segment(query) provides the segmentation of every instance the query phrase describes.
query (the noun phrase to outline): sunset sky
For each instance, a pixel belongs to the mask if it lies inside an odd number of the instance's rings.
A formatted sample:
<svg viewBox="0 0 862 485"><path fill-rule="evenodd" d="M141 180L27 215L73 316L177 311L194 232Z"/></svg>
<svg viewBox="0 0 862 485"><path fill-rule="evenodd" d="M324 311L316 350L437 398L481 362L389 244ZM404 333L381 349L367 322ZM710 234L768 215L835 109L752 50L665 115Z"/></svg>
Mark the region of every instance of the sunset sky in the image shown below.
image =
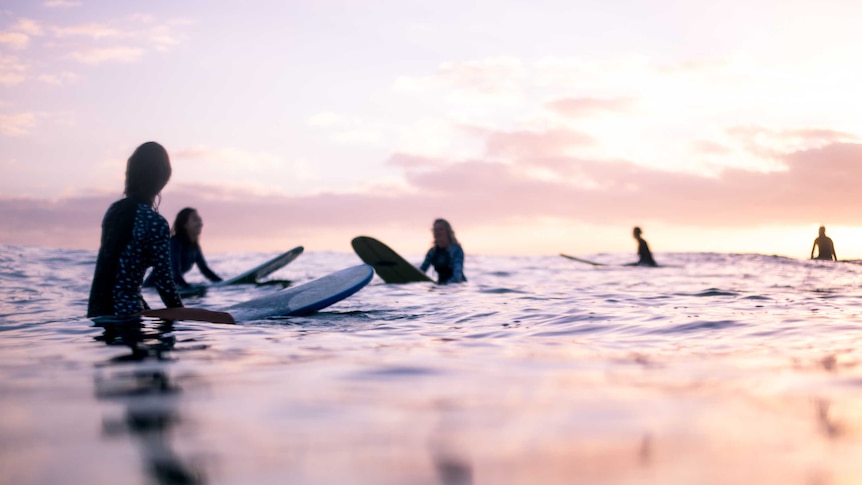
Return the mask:
<svg viewBox="0 0 862 485"><path fill-rule="evenodd" d="M96 249L104 209L122 195L125 161L139 143L154 139L169 149L174 171L159 210L170 220L184 205L198 208L205 221L203 244L208 252L291 249L349 251L352 236L373 235L405 254L422 253L430 244L433 218L448 218L468 254L585 254L636 251L630 228L639 224L655 253L682 251L754 252L807 258L819 225L826 225L840 258L862 258L862 63L862 2L818 0L633 1L629 0L439 1L163 1L15 0L0 5L0 243Z"/></svg>

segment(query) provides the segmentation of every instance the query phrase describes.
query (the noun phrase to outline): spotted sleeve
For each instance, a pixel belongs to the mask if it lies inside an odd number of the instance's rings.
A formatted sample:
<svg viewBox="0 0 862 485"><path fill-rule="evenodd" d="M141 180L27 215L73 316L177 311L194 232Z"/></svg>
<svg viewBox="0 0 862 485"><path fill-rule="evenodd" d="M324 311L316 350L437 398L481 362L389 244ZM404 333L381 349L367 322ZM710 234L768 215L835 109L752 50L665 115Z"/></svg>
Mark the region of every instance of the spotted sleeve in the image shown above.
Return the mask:
<svg viewBox="0 0 862 485"><path fill-rule="evenodd" d="M150 245L151 257L151 262L153 266L153 283L166 307L182 307L183 304L178 292L173 273L173 264L171 254L170 231L167 222L163 217L159 216L151 221L150 233L153 237Z"/></svg>
<svg viewBox="0 0 862 485"><path fill-rule="evenodd" d="M162 300L167 307L182 307L183 305L172 276L169 226L164 218L146 204L139 204L135 213L131 240L127 244L119 257L117 274L113 290L114 315L128 315L137 313L148 307L141 294L141 288L147 268L153 266L152 281L160 295Z"/></svg>

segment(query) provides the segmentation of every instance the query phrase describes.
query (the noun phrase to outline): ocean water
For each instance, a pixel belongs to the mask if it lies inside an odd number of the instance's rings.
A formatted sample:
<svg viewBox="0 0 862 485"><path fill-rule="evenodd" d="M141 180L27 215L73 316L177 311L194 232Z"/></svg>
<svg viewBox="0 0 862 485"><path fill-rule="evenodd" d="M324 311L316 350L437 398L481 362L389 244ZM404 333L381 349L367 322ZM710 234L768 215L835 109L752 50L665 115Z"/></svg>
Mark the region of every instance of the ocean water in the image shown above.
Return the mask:
<svg viewBox="0 0 862 485"><path fill-rule="evenodd" d="M0 484L572 484L862 484L862 265L798 260L773 256L707 253L655 254L663 268L593 267L554 256L530 257L466 256L468 284L443 287L430 284L385 285L377 277L361 292L315 315L249 322L238 326L149 320L139 327L101 328L84 317L96 252L0 245ZM269 278L301 283L360 262L354 254L309 251ZM212 289L205 296L186 300L186 305L217 309L277 290L276 284ZM274 253L208 254L211 267L228 278L265 260ZM629 262L634 255L603 254L583 256L611 263ZM153 306L160 306L156 295L144 293Z"/></svg>

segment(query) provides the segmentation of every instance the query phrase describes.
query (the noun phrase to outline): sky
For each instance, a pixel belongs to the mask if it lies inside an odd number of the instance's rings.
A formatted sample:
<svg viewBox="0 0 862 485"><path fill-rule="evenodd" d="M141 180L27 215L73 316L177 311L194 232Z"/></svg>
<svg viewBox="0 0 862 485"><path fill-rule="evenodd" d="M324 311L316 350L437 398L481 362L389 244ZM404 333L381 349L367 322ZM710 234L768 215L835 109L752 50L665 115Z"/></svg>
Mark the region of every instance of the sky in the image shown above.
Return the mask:
<svg viewBox="0 0 862 485"><path fill-rule="evenodd" d="M105 208L122 196L125 161L139 144L153 140L167 147L174 171L158 210L170 221L183 206L197 207L206 224L201 242L207 252L282 251L301 244L308 250L348 252L354 235L373 235L404 254L420 254L431 245L431 223L438 217L449 219L466 253L510 255L636 253L631 227L640 226L655 253L686 251L751 252L808 258L819 225L825 225L840 258L862 258L862 214L857 184L862 178L862 33L862 2L819 0L643 0L427 1L396 0L236 1L210 0L127 2L78 0L4 1L0 8L0 243L96 249Z"/></svg>

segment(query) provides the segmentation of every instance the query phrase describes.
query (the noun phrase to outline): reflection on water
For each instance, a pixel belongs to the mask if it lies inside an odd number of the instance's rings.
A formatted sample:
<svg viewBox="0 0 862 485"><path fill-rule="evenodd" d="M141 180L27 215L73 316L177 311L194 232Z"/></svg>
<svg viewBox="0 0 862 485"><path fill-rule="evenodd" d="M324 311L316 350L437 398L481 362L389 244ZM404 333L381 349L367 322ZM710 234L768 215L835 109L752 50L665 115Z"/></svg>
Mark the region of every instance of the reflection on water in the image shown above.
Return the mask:
<svg viewBox="0 0 862 485"><path fill-rule="evenodd" d="M109 440L124 438L132 439L139 449L145 472L157 483L164 485L189 485L206 483L202 467L198 464L193 464L175 451L171 441L174 432L184 425L180 411L181 389L169 375L169 360L166 354L175 347L173 322L154 323L150 328L142 321L130 321L113 323L101 323L105 333L95 338L113 346L127 347L131 353L114 356L100 367L95 379L95 395L97 399L119 404L124 408L121 416L105 416L102 425L102 436ZM116 364L135 362L142 364L130 369Z"/></svg>
<svg viewBox="0 0 862 485"><path fill-rule="evenodd" d="M314 316L251 322L236 326L148 321L97 327L83 317L95 253L26 248L4 252L0 250L0 339L0 484L72 483L149 485L153 483L427 485L498 484L695 484L762 483L834 485L859 483L862 463L862 267L755 255L695 254L657 255L674 268L590 267L557 257L467 257L471 282L457 286L371 284L352 297ZM308 252L273 277L298 284L359 262L353 254ZM212 289L188 303L215 310L278 290L281 284ZM273 255L248 254L212 255L209 264L225 275L237 274ZM604 262L628 262L630 255L597 255Z"/></svg>

